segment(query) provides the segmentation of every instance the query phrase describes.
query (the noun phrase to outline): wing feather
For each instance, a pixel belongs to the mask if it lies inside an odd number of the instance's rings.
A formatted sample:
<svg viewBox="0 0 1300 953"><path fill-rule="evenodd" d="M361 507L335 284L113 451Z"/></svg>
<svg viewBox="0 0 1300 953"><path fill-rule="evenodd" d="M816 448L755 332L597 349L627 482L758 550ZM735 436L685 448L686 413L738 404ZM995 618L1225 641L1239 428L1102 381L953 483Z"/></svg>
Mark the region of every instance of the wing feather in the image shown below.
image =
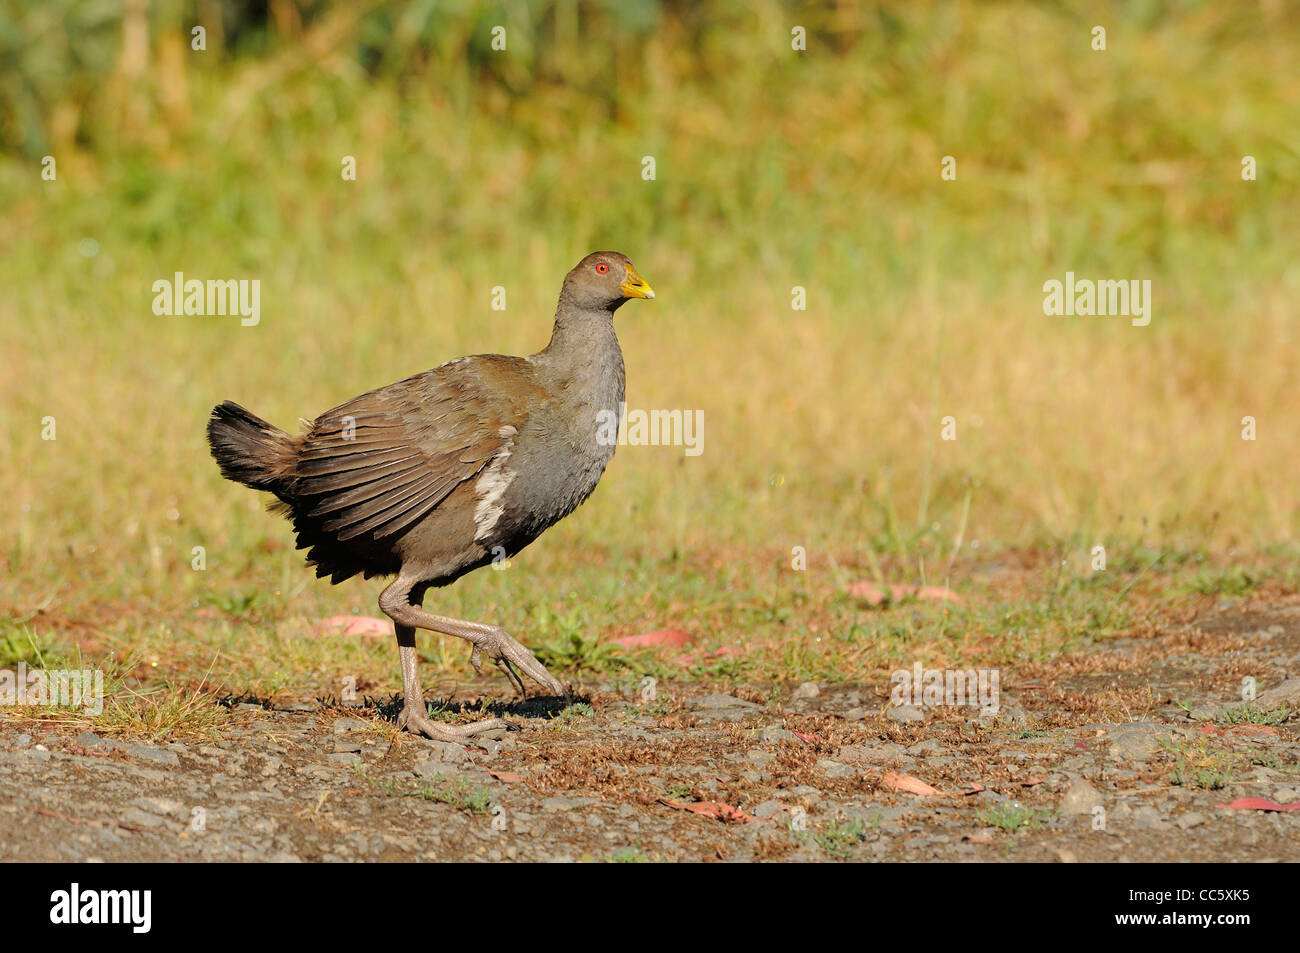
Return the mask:
<svg viewBox="0 0 1300 953"><path fill-rule="evenodd" d="M509 449L527 417L527 403L502 397L514 388L541 399L547 395L534 383L526 360L490 357L465 359L358 397L320 416L301 439L294 486L297 513L316 534L342 542L370 533L376 541L407 529L444 501L459 485L476 477L496 456Z"/></svg>

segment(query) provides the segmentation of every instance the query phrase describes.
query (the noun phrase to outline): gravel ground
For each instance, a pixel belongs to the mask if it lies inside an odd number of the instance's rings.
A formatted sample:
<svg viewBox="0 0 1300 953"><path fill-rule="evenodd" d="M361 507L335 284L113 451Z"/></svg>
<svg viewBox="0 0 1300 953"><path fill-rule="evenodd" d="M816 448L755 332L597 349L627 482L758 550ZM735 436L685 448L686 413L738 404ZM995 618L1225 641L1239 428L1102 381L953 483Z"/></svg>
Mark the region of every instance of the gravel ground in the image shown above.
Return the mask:
<svg viewBox="0 0 1300 953"><path fill-rule="evenodd" d="M305 701L275 709L241 705L232 724L210 743L146 745L49 728L10 712L0 724L0 842L7 858L28 860L177 861L565 860L1274 861L1300 859L1300 813L1226 808L1235 799L1264 798L1282 805L1300 801L1300 719L1279 712L1300 709L1300 605L1222 606L1204 620L1108 644L1066 659L1002 672L1000 709L995 717L956 707L891 707L887 685L806 685L755 690L663 685L655 701L644 705L635 687L589 686L585 704L559 712L536 701L511 709L521 729L466 747L395 735L375 708L343 709ZM1258 724L1233 724L1238 687L1246 674L1259 679ZM1129 700L1133 717L1098 717Z"/></svg>

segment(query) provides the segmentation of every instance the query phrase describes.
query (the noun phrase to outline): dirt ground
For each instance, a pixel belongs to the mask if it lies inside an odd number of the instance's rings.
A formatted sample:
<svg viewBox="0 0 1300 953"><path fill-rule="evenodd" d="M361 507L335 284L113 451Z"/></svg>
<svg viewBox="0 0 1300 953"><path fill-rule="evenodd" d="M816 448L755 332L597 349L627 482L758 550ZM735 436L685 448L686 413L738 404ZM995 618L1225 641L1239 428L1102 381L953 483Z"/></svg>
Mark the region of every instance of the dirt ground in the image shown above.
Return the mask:
<svg viewBox="0 0 1300 953"><path fill-rule="evenodd" d="M1300 599L1271 604L1222 604L1202 617L1058 659L1002 670L998 714L953 706L893 707L888 684L735 689L731 695L660 683L653 699L638 685L594 685L570 708L540 701L509 705L504 695L472 701L506 709L520 729L472 746L435 743L392 732L384 705L348 707L308 699L274 708L241 703L233 726L211 743L144 745L53 729L10 711L0 722L0 842L7 859L144 861L580 861L1279 861L1300 859L1300 811L1260 810L1259 806L1300 807ZM1255 703L1242 705L1239 686L1248 675L1259 682ZM431 685L432 693L464 699L451 685Z"/></svg>

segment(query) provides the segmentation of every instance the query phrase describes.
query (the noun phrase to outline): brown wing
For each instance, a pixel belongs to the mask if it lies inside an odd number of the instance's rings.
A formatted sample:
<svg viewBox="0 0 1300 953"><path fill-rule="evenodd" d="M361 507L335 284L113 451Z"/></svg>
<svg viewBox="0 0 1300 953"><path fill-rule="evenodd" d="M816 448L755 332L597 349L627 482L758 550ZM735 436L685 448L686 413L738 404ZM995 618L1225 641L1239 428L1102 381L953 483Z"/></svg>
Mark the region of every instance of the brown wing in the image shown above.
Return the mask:
<svg viewBox="0 0 1300 953"><path fill-rule="evenodd" d="M527 413L500 399L499 378L523 375L523 367L514 367L516 359L476 357L463 359L356 398L323 414L302 439L296 467L295 509L336 540L345 541L366 533L379 540L408 528L442 502L459 484L476 476L512 439ZM507 362L508 367L496 367L495 362Z"/></svg>

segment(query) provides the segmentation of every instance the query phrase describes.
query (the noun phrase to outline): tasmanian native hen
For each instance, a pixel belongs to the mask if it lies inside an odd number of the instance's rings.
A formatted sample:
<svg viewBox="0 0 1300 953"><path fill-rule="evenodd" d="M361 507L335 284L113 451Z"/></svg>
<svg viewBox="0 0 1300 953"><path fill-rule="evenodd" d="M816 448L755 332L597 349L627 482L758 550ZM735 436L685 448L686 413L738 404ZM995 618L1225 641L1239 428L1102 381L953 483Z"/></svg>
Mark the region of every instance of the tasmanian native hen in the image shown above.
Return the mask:
<svg viewBox="0 0 1300 953"><path fill-rule="evenodd" d="M456 727L429 719L418 679L414 632L421 628L462 638L472 644L471 661L478 672L484 655L495 662L522 694L524 685L516 668L556 695L566 691L531 652L498 626L437 615L423 607L424 594L494 560L517 553L590 496L615 450L605 423L625 399L625 370L613 323L614 312L630 299L655 296L624 254L597 251L583 259L564 279L549 345L529 357L475 354L357 397L320 415L302 435L290 435L228 400L215 407L208 423L208 443L224 477L278 497L277 508L291 519L309 564L335 584L354 575L397 577L380 594L379 605L395 624L403 680L404 708L398 724L433 739L453 741L507 725L499 718Z"/></svg>

